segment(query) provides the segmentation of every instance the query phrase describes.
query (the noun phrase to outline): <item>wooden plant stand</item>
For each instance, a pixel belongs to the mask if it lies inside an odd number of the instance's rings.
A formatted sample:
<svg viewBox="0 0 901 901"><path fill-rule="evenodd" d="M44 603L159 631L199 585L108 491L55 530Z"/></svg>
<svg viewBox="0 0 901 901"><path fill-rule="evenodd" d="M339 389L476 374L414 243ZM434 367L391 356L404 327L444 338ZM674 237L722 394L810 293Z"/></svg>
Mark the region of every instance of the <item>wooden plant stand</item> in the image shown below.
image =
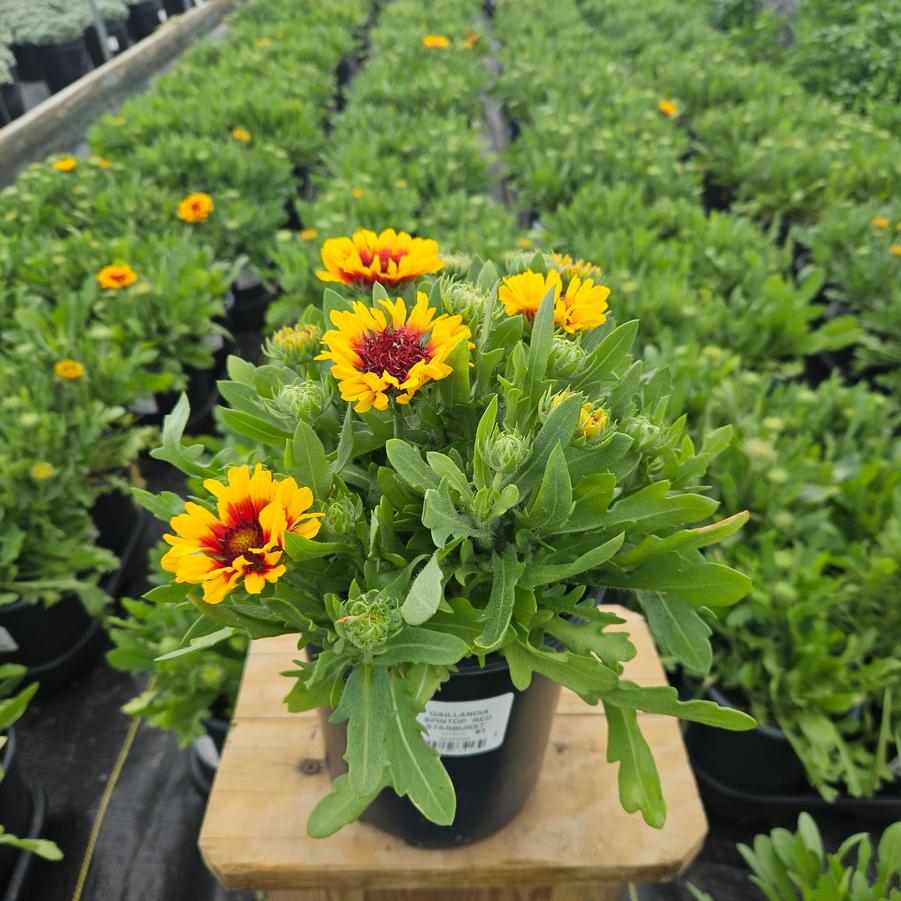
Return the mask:
<svg viewBox="0 0 901 901"><path fill-rule="evenodd" d="M616 766L606 763L606 721L601 707L590 707L565 689L562 694L539 782L520 816L497 834L470 846L444 850L418 850L370 826L355 822L328 839L308 839L305 824L311 808L330 789L317 713L289 714L282 703L290 682L278 674L291 668L297 654L295 638L285 636L252 643L233 720L198 841L206 864L226 889L267 890L269 901L615 901L627 882L664 882L677 876L697 855L706 833L706 820L676 721L668 717L640 714L643 732L655 755L669 812L662 831L646 826L640 816L623 813L618 799ZM666 679L644 621L634 613L614 608L627 622L639 654L626 668L629 679L644 685L663 685Z"/></svg>

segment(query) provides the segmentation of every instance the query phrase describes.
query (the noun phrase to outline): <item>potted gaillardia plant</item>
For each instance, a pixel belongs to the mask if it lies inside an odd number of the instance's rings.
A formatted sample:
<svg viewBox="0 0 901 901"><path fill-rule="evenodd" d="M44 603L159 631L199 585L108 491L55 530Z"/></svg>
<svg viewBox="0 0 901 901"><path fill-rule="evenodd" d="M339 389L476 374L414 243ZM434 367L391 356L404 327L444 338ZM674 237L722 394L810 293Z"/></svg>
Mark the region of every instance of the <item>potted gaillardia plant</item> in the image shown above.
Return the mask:
<svg viewBox="0 0 901 901"><path fill-rule="evenodd" d="M295 326L274 334L262 367L231 357L219 416L235 439L211 458L180 440L189 407L184 397L163 425L163 446L152 453L196 479L189 503L171 494L141 497L153 512L172 521L162 565L175 579L154 598L192 604L205 615L185 638L185 649L207 647L244 629L253 637L296 632L307 659L298 662L287 701L290 710L322 709L333 791L316 806L307 828L321 837L360 817L416 844L438 846L473 841L500 828L519 812L537 778L561 684L607 712L609 760L618 762L623 807L659 827L666 816L659 778L636 716L638 708L738 730L753 726L750 716L703 701L680 702L671 687L640 687L622 678L622 664L636 654L620 618L598 606L592 585L656 591L677 628L683 605L729 605L748 592L749 580L729 567L706 561L699 549L738 531L742 516L703 526L717 504L694 492L713 450L693 448L682 423L663 418L665 377L628 358L637 323L609 328L606 287L537 255L528 269L502 278L492 263L444 266L435 243L386 230L326 242L322 277L338 285Z"/></svg>

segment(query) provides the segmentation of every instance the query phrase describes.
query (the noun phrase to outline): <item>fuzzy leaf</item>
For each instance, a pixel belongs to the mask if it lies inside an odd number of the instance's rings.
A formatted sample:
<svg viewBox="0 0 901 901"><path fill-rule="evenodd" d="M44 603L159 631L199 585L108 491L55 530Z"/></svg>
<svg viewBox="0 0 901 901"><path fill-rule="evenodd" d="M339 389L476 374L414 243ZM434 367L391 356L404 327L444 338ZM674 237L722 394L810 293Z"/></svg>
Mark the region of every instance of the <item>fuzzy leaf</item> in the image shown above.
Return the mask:
<svg viewBox="0 0 901 901"><path fill-rule="evenodd" d="M627 681L620 681L618 685L604 695L605 706L611 704L628 709L673 716L710 726L735 731L745 731L753 728L757 725L753 717L737 709L720 707L713 702L704 700L679 701L677 690L669 686L640 686Z"/></svg>
<svg viewBox="0 0 901 901"><path fill-rule="evenodd" d="M299 484L310 487L316 500L323 501L327 498L331 488L333 478L323 444L314 430L308 423L301 419L297 423L291 443L292 468L297 474Z"/></svg>
<svg viewBox="0 0 901 901"><path fill-rule="evenodd" d="M363 664L352 669L343 690L339 704L330 719L334 722L348 721L346 750L344 758L348 764L351 787L358 796L367 796L381 785L383 772L387 762L385 751L385 741L387 722L390 715L390 703L388 697L388 675L384 669Z"/></svg>
<svg viewBox="0 0 901 901"><path fill-rule="evenodd" d="M405 626L400 633L391 639L385 650L374 658L374 663L381 666L386 666L397 663L419 663L437 666L452 666L469 653L470 648L468 643L455 635L441 631L415 626Z"/></svg>
<svg viewBox="0 0 901 901"><path fill-rule="evenodd" d="M534 588L568 579L601 565L611 559L622 545L625 535L622 533L600 545L589 550L570 562L556 563L536 563L528 565L520 581L521 587Z"/></svg>
<svg viewBox="0 0 901 901"><path fill-rule="evenodd" d="M388 782L387 772L384 772L378 787L363 797L354 791L348 774L341 775L332 783L332 791L318 802L313 809L307 822L307 833L312 838L324 838L330 836L346 825L357 820Z"/></svg>
<svg viewBox="0 0 901 901"><path fill-rule="evenodd" d="M416 491L423 495L428 489L438 489L441 480L423 460L419 451L411 445L400 439L390 439L386 444L386 450L389 462L400 479Z"/></svg>
<svg viewBox="0 0 901 901"><path fill-rule="evenodd" d="M554 532L569 519L573 506L573 496L572 487L563 449L558 441L549 457L542 481L523 520L523 524L540 534L548 535Z"/></svg>
<svg viewBox="0 0 901 901"><path fill-rule="evenodd" d="M662 653L673 656L693 674L707 674L712 664L713 651L709 639L711 629L692 605L676 595L639 591L638 598L647 617L650 628Z"/></svg>
<svg viewBox="0 0 901 901"><path fill-rule="evenodd" d="M401 608L402 617L408 624L419 625L427 621L437 610L443 596L442 582L443 574L438 559L437 550L413 581Z"/></svg>
<svg viewBox="0 0 901 901"><path fill-rule="evenodd" d="M501 644L511 619L515 597L514 592L517 581L524 571L524 565L518 560L514 547L508 545L502 556L492 552L492 587L485 613L486 621L481 634L476 641L476 645L486 651L493 650Z"/></svg>

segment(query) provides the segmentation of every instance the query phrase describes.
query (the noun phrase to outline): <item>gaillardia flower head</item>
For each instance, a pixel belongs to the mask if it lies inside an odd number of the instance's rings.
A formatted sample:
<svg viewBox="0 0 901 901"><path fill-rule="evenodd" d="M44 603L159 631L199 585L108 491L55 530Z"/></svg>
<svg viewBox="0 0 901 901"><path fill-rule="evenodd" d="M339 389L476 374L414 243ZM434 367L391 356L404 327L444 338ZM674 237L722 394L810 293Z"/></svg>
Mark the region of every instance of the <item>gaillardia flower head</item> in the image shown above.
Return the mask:
<svg viewBox="0 0 901 901"><path fill-rule="evenodd" d="M581 259L574 259L569 254L554 253L553 256L554 263L563 276L569 278L576 276L583 279L590 278L597 281L603 274L602 268L592 262Z"/></svg>
<svg viewBox="0 0 901 901"><path fill-rule="evenodd" d="M173 517L169 523L175 534L164 534L164 539L171 547L161 560L162 569L175 574L177 582L202 585L206 603L216 604L242 583L247 594L260 594L267 582L275 583L286 571L282 558L286 533L290 532L311 539L319 532L321 513L308 512L314 497L309 487L299 487L293 478L277 480L258 463L252 475L248 466L232 467L227 474L227 485L212 479L204 481L204 487L218 499L217 514L191 501L186 504L184 513Z"/></svg>
<svg viewBox="0 0 901 901"><path fill-rule="evenodd" d="M423 36L422 41L424 47L431 49L446 49L449 45L449 39L447 36L434 34L428 34Z"/></svg>
<svg viewBox="0 0 901 901"><path fill-rule="evenodd" d="M328 349L316 358L333 361L331 373L338 381L342 399L356 404L356 411L363 414L374 406L378 410L385 410L390 396L401 404L409 403L416 391L430 381L444 379L454 370L445 362L456 346L471 335L460 316L436 315L436 309L429 307L426 293L418 292L416 303L409 312L402 298L393 302L383 298L375 308L355 301L352 311L332 310L331 321L337 327L326 332L322 341Z"/></svg>
<svg viewBox="0 0 901 901"><path fill-rule="evenodd" d="M890 221L887 217L881 216L875 216L871 221L871 226L877 229L883 230L887 229L890 225Z"/></svg>
<svg viewBox="0 0 901 901"><path fill-rule="evenodd" d="M208 193L193 193L180 200L177 214L179 219L188 223L206 222L211 214L215 209L213 199Z"/></svg>
<svg viewBox="0 0 901 901"><path fill-rule="evenodd" d="M52 165L55 170L66 173L74 171L77 167L77 159L72 156L64 156L54 161Z"/></svg>
<svg viewBox="0 0 901 901"><path fill-rule="evenodd" d="M676 118L679 114L679 108L674 102L664 99L659 102L658 107L658 111L665 116L669 118Z"/></svg>
<svg viewBox="0 0 901 901"><path fill-rule="evenodd" d="M392 287L409 282L423 275L437 272L443 267L436 240L413 238L409 234L388 228L379 234L365 229L358 229L351 238L343 237L325 240L322 250L322 258L326 269L317 273L320 280L351 285L371 286L375 282Z"/></svg>
<svg viewBox="0 0 901 901"><path fill-rule="evenodd" d="M101 288L108 289L119 289L127 287L135 283L138 277L136 272L127 264L113 264L103 267L96 275L97 281Z"/></svg>
<svg viewBox="0 0 901 901"><path fill-rule="evenodd" d="M595 328L606 322L607 299L611 290L604 285L596 285L592 279L582 279L574 275L564 292L561 274L556 270L549 271L546 275L529 270L521 274L510 276L501 283L499 297L508 315L522 314L529 320L533 320L546 295L553 290L554 306L554 324L570 334Z"/></svg>
<svg viewBox="0 0 901 901"><path fill-rule="evenodd" d="M79 361L69 358L55 361L54 370L56 376L66 381L75 381L84 377L85 373L85 368Z"/></svg>
<svg viewBox="0 0 901 901"><path fill-rule="evenodd" d="M236 140L243 143L247 143L251 141L252 137L251 133L246 129L240 126L233 129L231 133L232 137Z"/></svg>
<svg viewBox="0 0 901 901"><path fill-rule="evenodd" d="M37 482L42 482L51 479L56 473L56 469L51 463L42 461L36 463L31 467L30 472L31 478Z"/></svg>

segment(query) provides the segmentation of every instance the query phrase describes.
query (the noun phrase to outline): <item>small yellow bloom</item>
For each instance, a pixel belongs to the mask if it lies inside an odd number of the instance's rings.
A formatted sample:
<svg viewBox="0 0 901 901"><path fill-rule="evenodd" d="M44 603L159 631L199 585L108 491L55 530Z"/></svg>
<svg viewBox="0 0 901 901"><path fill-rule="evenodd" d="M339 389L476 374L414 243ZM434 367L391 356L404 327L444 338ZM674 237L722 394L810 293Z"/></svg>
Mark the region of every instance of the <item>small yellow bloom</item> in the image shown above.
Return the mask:
<svg viewBox="0 0 901 901"><path fill-rule="evenodd" d="M272 344L279 350L286 354L296 355L311 351L318 346L320 335L319 329L314 324L298 324L293 326L286 326L276 331L272 337Z"/></svg>
<svg viewBox="0 0 901 901"><path fill-rule="evenodd" d="M56 474L56 470L54 466L47 462L38 462L31 467L30 474L33 480L40 482L48 480Z"/></svg>
<svg viewBox="0 0 901 901"><path fill-rule="evenodd" d="M241 142L246 143L250 142L252 138L251 133L246 129L242 127L235 127L231 133L233 138Z"/></svg>
<svg viewBox="0 0 901 901"><path fill-rule="evenodd" d="M526 250L533 248L533 243L531 239L525 236L520 236L516 241L516 245L520 248Z"/></svg>
<svg viewBox="0 0 901 901"><path fill-rule="evenodd" d="M352 195L355 200L359 200L363 196L364 190L360 187L354 187L352 191Z"/></svg>
<svg viewBox="0 0 901 901"><path fill-rule="evenodd" d="M271 472L257 464L252 475L247 465L228 469L226 484L212 479L204 480L204 487L217 498L217 514L194 502L186 503L184 513L174 516L169 523L175 534L164 534L163 539L171 547L160 562L164 570L175 574L176 582L203 585L204 601L211 604L219 603L230 592L242 584L247 594L260 594L267 583L275 583L287 570L281 561L286 533L292 533L311 539L319 532L321 513L307 512L314 502L311 488L298 485L294 478L274 480Z"/></svg>
<svg viewBox="0 0 901 901"><path fill-rule="evenodd" d="M566 254L554 253L553 257L556 266L563 276L570 278L577 276L583 279L587 278L598 279L603 275L603 271L601 267L591 262L580 259L574 260L570 255Z"/></svg>
<svg viewBox="0 0 901 901"><path fill-rule="evenodd" d="M522 314L531 321L535 316L546 295L553 291L554 309L554 324L570 334L595 328L606 322L607 299L611 291L608 287L595 284L592 279L583 279L573 276L564 293L562 278L558 270L551 270L547 275L529 270L523 273L506 278L500 285L499 297L508 315Z"/></svg>
<svg viewBox="0 0 901 901"><path fill-rule="evenodd" d="M593 408L591 403L586 402L581 406L578 423L578 427L582 434L587 440L596 437L607 426L609 419L608 413L603 408Z"/></svg>
<svg viewBox="0 0 901 901"><path fill-rule="evenodd" d="M272 39L266 37L256 39L255 43L257 48L262 49L266 49L272 45Z"/></svg>
<svg viewBox="0 0 901 901"><path fill-rule="evenodd" d="M108 289L119 289L127 287L135 283L138 277L136 272L127 264L114 264L103 267L96 276L97 281L101 288Z"/></svg>
<svg viewBox="0 0 901 901"><path fill-rule="evenodd" d="M314 240L318 235L317 229L313 228L305 228L299 232L299 236L302 240L309 241Z"/></svg>
<svg viewBox="0 0 901 901"><path fill-rule="evenodd" d="M448 37L441 35L428 34L422 37L422 42L424 46L430 49L444 49L448 47L450 43Z"/></svg>
<svg viewBox="0 0 901 901"><path fill-rule="evenodd" d="M113 119L113 125L120 127L126 124L126 119L120 116Z"/></svg>
<svg viewBox="0 0 901 901"><path fill-rule="evenodd" d="M408 187L408 183L404 178L400 178L395 181L395 187L399 190L404 190Z"/></svg>
<svg viewBox="0 0 901 901"><path fill-rule="evenodd" d="M466 35L462 45L464 49L473 49L480 39L479 33L471 29L468 29L465 34Z"/></svg>
<svg viewBox="0 0 901 901"><path fill-rule="evenodd" d="M658 107L659 112L669 118L675 118L679 113L679 108L674 102L664 99L659 102Z"/></svg>
<svg viewBox="0 0 901 901"><path fill-rule="evenodd" d="M180 200L177 215L182 221L191 223L206 222L215 208L212 197L205 193L193 193Z"/></svg>
<svg viewBox="0 0 901 901"><path fill-rule="evenodd" d="M871 220L871 227L878 229L883 230L887 229L890 225L890 221L887 217L881 216L877 216Z"/></svg>
<svg viewBox="0 0 901 901"><path fill-rule="evenodd" d="M58 171L66 173L74 171L77 167L77 159L72 156L66 156L56 160L52 164L53 168Z"/></svg>
<svg viewBox="0 0 901 901"><path fill-rule="evenodd" d="M395 286L414 280L422 275L435 273L443 267L437 242L430 239L413 238L407 233L386 229L379 234L365 229L359 229L350 237L333 238L325 241L321 251L325 270L317 273L320 280L327 282L338 282L348 285L371 285L377 281L384 286Z"/></svg>
<svg viewBox="0 0 901 901"><path fill-rule="evenodd" d="M95 156L90 157L90 162L96 166L101 169L107 170L111 169L113 165L111 161L103 157Z"/></svg>
<svg viewBox="0 0 901 901"><path fill-rule="evenodd" d="M55 362L54 367L54 371L57 377L67 381L74 381L82 378L85 374L85 368L81 363L73 359L66 358Z"/></svg>
<svg viewBox="0 0 901 901"><path fill-rule="evenodd" d="M403 299L383 299L373 308L354 301L353 311L333 310L329 318L336 328L324 333L323 344L328 348L315 359L332 361L331 375L338 381L342 399L355 404L357 413L364 413L374 407L378 410L386 409L391 398L399 404L408 404L416 392L429 382L444 379L454 371L446 360L460 342L469 340L471 332L462 322L462 316L442 314L436 318L437 310L429 306L427 294L418 291L416 303L409 312Z"/></svg>
<svg viewBox="0 0 901 901"><path fill-rule="evenodd" d="M889 247L889 253L894 256L901 257L901 244L894 244Z"/></svg>

